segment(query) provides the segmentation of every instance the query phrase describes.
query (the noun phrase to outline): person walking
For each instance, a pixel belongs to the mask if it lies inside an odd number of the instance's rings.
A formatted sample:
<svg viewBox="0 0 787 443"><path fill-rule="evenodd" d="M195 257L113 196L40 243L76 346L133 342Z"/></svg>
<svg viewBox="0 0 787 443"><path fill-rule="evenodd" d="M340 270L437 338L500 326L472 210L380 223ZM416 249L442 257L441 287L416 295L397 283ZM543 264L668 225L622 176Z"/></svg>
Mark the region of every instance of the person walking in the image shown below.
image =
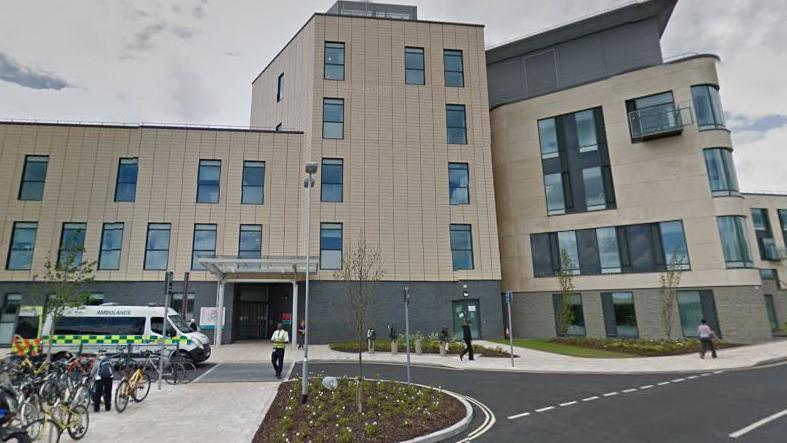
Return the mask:
<svg viewBox="0 0 787 443"><path fill-rule="evenodd" d="M274 332L271 338L273 345L272 362L276 375L276 379L281 379L281 374L283 367L284 357L286 344L289 342L289 335L283 328L282 323L278 323L277 328Z"/></svg>
<svg viewBox="0 0 787 443"><path fill-rule="evenodd" d="M448 328L445 326L443 326L440 331L438 335L439 344L440 348L440 354L444 356L447 352L447 346L449 333L448 332Z"/></svg>
<svg viewBox="0 0 787 443"><path fill-rule="evenodd" d="M701 349L700 356L703 360L707 351L710 350L711 352L712 358L717 358L717 355L713 341L714 336L715 338L715 333L710 327L707 323L705 319L702 319L700 324L698 328L698 334L701 344Z"/></svg>
<svg viewBox="0 0 787 443"><path fill-rule="evenodd" d="M305 322L301 321L297 330L297 339L298 349L303 349L305 332Z"/></svg>
<svg viewBox="0 0 787 443"><path fill-rule="evenodd" d="M370 353L374 353L375 349L376 333L375 329L371 326L367 331L367 338L368 352Z"/></svg>
<svg viewBox="0 0 787 443"><path fill-rule="evenodd" d="M111 403L113 380L113 374L112 363L104 351L100 351L99 355L90 372L90 378L94 381L93 398L94 412L99 412L102 395L104 400L105 408L107 412L111 410Z"/></svg>
<svg viewBox="0 0 787 443"><path fill-rule="evenodd" d="M460 355L460 360L462 360L464 355L469 352L469 360L474 360L474 356L472 344L472 335L470 327L470 321L466 320L463 326L463 336L466 348Z"/></svg>

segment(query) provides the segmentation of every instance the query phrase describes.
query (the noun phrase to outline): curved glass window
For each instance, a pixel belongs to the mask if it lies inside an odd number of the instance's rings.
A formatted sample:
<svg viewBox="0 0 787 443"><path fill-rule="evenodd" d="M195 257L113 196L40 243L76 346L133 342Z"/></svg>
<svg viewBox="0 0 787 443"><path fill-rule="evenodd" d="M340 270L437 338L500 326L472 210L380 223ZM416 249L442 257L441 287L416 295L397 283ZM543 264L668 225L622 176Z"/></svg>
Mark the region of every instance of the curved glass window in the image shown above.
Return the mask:
<svg viewBox="0 0 787 443"><path fill-rule="evenodd" d="M691 87L697 123L699 129L716 129L725 128L725 122L718 87L714 85L700 85Z"/></svg>
<svg viewBox="0 0 787 443"><path fill-rule="evenodd" d="M732 156L731 150L724 148L713 148L703 150L711 189L712 196L735 196L740 195L736 171Z"/></svg>
<svg viewBox="0 0 787 443"><path fill-rule="evenodd" d="M749 267L753 266L752 257L745 225L745 218L741 216L723 216L717 218L722 247L727 267L732 268Z"/></svg>

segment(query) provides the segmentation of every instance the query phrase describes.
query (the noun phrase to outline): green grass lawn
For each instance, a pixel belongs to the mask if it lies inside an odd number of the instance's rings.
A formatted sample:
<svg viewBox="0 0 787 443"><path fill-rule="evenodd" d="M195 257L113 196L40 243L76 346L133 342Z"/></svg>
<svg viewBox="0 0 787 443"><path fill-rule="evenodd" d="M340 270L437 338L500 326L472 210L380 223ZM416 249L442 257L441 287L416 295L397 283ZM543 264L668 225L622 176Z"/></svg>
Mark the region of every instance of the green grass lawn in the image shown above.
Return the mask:
<svg viewBox="0 0 787 443"><path fill-rule="evenodd" d="M513 339L514 346L540 351L548 352L576 357L595 358L624 358L637 357L633 354L570 345L552 342L547 340L529 339ZM504 345L508 345L509 341L505 339L494 339L490 341Z"/></svg>

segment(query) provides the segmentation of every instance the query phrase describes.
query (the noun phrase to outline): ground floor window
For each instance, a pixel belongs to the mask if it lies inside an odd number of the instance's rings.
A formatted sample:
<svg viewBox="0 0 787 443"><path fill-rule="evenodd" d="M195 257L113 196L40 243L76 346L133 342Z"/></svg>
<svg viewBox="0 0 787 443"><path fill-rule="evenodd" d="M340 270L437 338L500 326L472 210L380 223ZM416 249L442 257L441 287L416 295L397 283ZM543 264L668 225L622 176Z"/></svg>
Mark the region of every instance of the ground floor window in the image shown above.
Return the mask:
<svg viewBox="0 0 787 443"><path fill-rule="evenodd" d="M634 306L633 293L629 292L616 292L612 293L601 293L602 304L606 328L607 337L638 337L638 331L635 311Z"/></svg>
<svg viewBox="0 0 787 443"><path fill-rule="evenodd" d="M22 298L21 294L9 293L4 296L2 303L2 311L0 311L0 344L10 344L16 327L16 322Z"/></svg>
<svg viewBox="0 0 787 443"><path fill-rule="evenodd" d="M779 323L773 298L771 294L764 294L765 304L770 325L772 332L779 332L781 328Z"/></svg>
<svg viewBox="0 0 787 443"><path fill-rule="evenodd" d="M179 313L182 313L183 301L183 293L173 293L170 302L170 307ZM190 292L187 298L187 310L186 321L190 321L194 316L194 306L195 294Z"/></svg>
<svg viewBox="0 0 787 443"><path fill-rule="evenodd" d="M561 294L553 294L553 305L555 313L556 332L558 336L585 336L586 332L581 294L573 294L568 297L571 306L564 311L563 302L564 296ZM565 321L561 321L564 315L566 316Z"/></svg>
<svg viewBox="0 0 787 443"><path fill-rule="evenodd" d="M677 300L682 332L684 337L698 337L697 331L702 319L706 320L708 324L714 331L718 337L721 337L721 330L718 321L713 293L711 290L689 290L678 292Z"/></svg>

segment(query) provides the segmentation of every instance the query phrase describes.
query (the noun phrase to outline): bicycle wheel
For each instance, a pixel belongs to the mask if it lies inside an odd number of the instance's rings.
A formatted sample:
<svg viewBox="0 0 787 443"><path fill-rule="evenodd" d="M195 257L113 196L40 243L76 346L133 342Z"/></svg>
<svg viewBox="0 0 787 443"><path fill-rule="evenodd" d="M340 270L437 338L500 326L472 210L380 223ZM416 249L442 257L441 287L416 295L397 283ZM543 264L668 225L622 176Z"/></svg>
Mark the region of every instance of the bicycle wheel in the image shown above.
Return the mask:
<svg viewBox="0 0 787 443"><path fill-rule="evenodd" d="M88 387L84 385L81 385L73 391L69 404L73 406L80 405L84 406L86 408L90 407L91 395L90 391Z"/></svg>
<svg viewBox="0 0 787 443"><path fill-rule="evenodd" d="M147 396L150 390L151 384L151 379L147 373L143 373L139 380L132 394L133 401L139 402L143 401Z"/></svg>
<svg viewBox="0 0 787 443"><path fill-rule="evenodd" d="M84 437L88 431L89 421L89 416L88 409L80 404L70 409L71 410L67 416L67 431L73 440L78 440Z"/></svg>
<svg viewBox="0 0 787 443"><path fill-rule="evenodd" d="M196 372L196 365L190 360L186 359L181 362L184 368L184 383L188 383L194 379L194 375Z"/></svg>
<svg viewBox="0 0 787 443"><path fill-rule="evenodd" d="M185 377L185 370L182 364L177 360L171 360L169 366L165 370L164 376L164 380L169 384L175 385L181 382Z"/></svg>
<svg viewBox="0 0 787 443"><path fill-rule="evenodd" d="M2 441L6 442L27 443L31 443L32 441L31 437L25 432L15 432L7 437L7 438Z"/></svg>
<svg viewBox="0 0 787 443"><path fill-rule="evenodd" d="M27 432L31 439L36 440L40 434L42 425L41 420L41 413L38 404L38 398L34 393L32 396L24 400L23 404L20 406L19 417L22 427L26 428Z"/></svg>
<svg viewBox="0 0 787 443"><path fill-rule="evenodd" d="M121 413L125 410L128 404L129 399L128 390L128 384L127 380L122 380L118 386L115 395L115 407L118 412Z"/></svg>
<svg viewBox="0 0 787 443"><path fill-rule="evenodd" d="M59 396L58 388L55 381L53 379L49 379L44 382L41 386L39 391L39 395L42 401L46 402L49 406L53 406L57 400Z"/></svg>

